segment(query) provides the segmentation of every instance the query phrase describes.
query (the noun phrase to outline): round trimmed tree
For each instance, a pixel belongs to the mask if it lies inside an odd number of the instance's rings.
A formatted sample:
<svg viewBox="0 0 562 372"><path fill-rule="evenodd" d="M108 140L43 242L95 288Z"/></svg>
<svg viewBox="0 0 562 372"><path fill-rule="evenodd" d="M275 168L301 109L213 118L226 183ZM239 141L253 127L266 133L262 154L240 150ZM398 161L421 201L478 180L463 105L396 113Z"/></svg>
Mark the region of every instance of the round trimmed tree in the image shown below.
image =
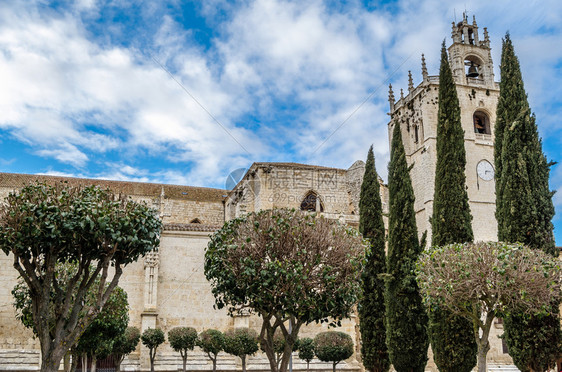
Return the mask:
<svg viewBox="0 0 562 372"><path fill-rule="evenodd" d="M303 338L299 340L298 355L299 359L304 360L307 362L307 371L309 371L309 363L313 360L315 356L314 349L314 340L310 338Z"/></svg>
<svg viewBox="0 0 562 372"><path fill-rule="evenodd" d="M333 372L335 372L338 363L352 356L354 351L354 345L351 336L343 332L333 331L319 333L314 339L314 351L319 360L326 362L332 362Z"/></svg>
<svg viewBox="0 0 562 372"><path fill-rule="evenodd" d="M246 372L246 356L255 354L258 350L258 337L257 332L249 328L236 328L234 329L229 329L225 334L225 344L224 351L230 354L241 358L243 371Z"/></svg>
<svg viewBox="0 0 562 372"><path fill-rule="evenodd" d="M143 344L149 349L150 364L151 372L154 372L154 365L155 357L158 346L162 344L165 340L165 336L163 331L158 328L148 328L142 333L141 340Z"/></svg>
<svg viewBox="0 0 562 372"><path fill-rule="evenodd" d="M227 307L231 315L243 309L259 315L262 319L262 331L260 335L260 343L268 358L272 372L286 371L301 325L313 322L330 322L337 324L350 315L361 291L360 279L366 247L359 233L355 230L332 220L301 211L282 209L260 211L229 221L213 235L205 253L205 275L210 282L218 309ZM274 346L274 334L278 329L285 341L282 357L278 367Z"/></svg>
<svg viewBox="0 0 562 372"><path fill-rule="evenodd" d="M179 352L182 358L183 364L183 371L186 372L187 354L188 350L193 350L196 344L197 339L198 335L196 330L191 327L178 327L171 329L168 333L168 340L171 346L175 351Z"/></svg>
<svg viewBox="0 0 562 372"><path fill-rule="evenodd" d="M216 372L217 357L220 352L224 350L225 344L225 337L223 333L217 330L213 329L209 329L200 333L197 341L197 345L207 354L213 365L213 372Z"/></svg>

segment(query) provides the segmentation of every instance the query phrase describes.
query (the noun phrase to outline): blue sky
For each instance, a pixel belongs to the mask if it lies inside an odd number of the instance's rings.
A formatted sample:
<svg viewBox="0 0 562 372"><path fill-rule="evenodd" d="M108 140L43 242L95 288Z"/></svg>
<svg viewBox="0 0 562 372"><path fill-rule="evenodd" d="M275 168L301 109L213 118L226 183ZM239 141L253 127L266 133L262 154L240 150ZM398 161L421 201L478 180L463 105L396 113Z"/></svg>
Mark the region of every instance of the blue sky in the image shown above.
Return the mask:
<svg viewBox="0 0 562 372"><path fill-rule="evenodd" d="M219 187L223 187L229 172L257 161L291 161L346 168L358 159L363 159L370 144L374 144L378 170L385 179L389 154L386 125L388 118L387 86L390 81L396 90L407 87L407 72L412 69L416 85L421 80L420 57L424 52L431 75L438 72L440 44L445 37L450 45L450 28L455 16L459 21L464 10L476 15L479 27L488 27L498 80L501 38L509 29L519 57L531 106L536 114L547 158L562 162L562 2L552 0L540 1L318 1L259 0L251 1L187 1L79 0L75 1L15 0L0 2L0 172L35 173ZM562 244L562 165L552 167L551 186L555 191L557 245Z"/></svg>

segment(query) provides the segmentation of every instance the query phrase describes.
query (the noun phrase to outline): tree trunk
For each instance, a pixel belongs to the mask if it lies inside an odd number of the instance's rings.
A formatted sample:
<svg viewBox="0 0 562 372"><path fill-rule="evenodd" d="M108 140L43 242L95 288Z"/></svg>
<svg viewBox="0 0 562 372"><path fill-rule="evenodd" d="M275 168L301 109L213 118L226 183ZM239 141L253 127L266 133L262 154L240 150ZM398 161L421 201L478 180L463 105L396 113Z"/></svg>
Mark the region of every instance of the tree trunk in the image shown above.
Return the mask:
<svg viewBox="0 0 562 372"><path fill-rule="evenodd" d="M242 371L245 372L246 372L246 357L244 354L241 358L242 364Z"/></svg>
<svg viewBox="0 0 562 372"><path fill-rule="evenodd" d="M333 362L333 372L336 372L336 368L337 362Z"/></svg>
<svg viewBox="0 0 562 372"><path fill-rule="evenodd" d="M182 356L183 362L183 372L186 372L187 355L187 353L186 351L185 355Z"/></svg>
<svg viewBox="0 0 562 372"><path fill-rule="evenodd" d="M154 365L155 353L155 349L153 353L153 350L150 350L150 364L151 372L154 372Z"/></svg>
<svg viewBox="0 0 562 372"><path fill-rule="evenodd" d="M309 372L309 363L311 362L307 361L307 372Z"/></svg>
<svg viewBox="0 0 562 372"><path fill-rule="evenodd" d="M93 354L91 360L91 365L92 363L91 367L90 372L96 372L97 355Z"/></svg>
<svg viewBox="0 0 562 372"><path fill-rule="evenodd" d="M216 358L212 360L213 364L213 372L216 372L216 363L217 365L216 360Z"/></svg>
<svg viewBox="0 0 562 372"><path fill-rule="evenodd" d="M116 356L115 371L116 372L120 372L121 370L121 364L124 358L120 356Z"/></svg>
<svg viewBox="0 0 562 372"><path fill-rule="evenodd" d="M478 368L478 372L487 372L487 367L486 363L487 363L486 359L487 353L490 348L489 344L487 339L483 340L481 340L478 344L477 364Z"/></svg>
<svg viewBox="0 0 562 372"><path fill-rule="evenodd" d="M87 372L88 363L88 359L87 354L83 354L82 357L82 372Z"/></svg>

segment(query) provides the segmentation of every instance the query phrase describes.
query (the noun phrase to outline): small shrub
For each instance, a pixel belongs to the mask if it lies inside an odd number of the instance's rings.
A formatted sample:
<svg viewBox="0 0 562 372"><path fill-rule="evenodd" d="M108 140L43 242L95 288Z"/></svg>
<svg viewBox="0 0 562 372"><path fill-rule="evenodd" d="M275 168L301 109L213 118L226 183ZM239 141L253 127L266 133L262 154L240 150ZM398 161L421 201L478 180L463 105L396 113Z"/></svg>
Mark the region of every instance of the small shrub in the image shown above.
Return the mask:
<svg viewBox="0 0 562 372"><path fill-rule="evenodd" d="M142 342L149 350L151 372L154 372L154 361L157 347L165 341L164 333L161 329L155 328L156 329L148 328L143 333L141 337Z"/></svg>
<svg viewBox="0 0 562 372"><path fill-rule="evenodd" d="M204 331L200 333L197 341L197 345L208 355L213 364L213 372L216 372L216 368L217 356L219 352L224 350L225 342L225 337L223 333L217 330L211 329Z"/></svg>
<svg viewBox="0 0 562 372"><path fill-rule="evenodd" d="M314 351L316 355L321 361L333 363L333 371L336 372L336 365L343 360L347 359L353 355L354 347L351 337L347 333L333 331L319 333L314 340Z"/></svg>
<svg viewBox="0 0 562 372"><path fill-rule="evenodd" d="M168 333L168 339L172 348L176 351L180 353L183 361L183 372L186 372L187 352L189 350L193 350L196 344L197 339L198 335L196 330L191 327L177 327L172 329Z"/></svg>
<svg viewBox="0 0 562 372"><path fill-rule="evenodd" d="M225 335L225 346L224 351L230 354L237 356L241 358L243 372L246 372L246 356L251 355L258 351L258 336L255 330L247 328L237 328L228 330Z"/></svg>
<svg viewBox="0 0 562 372"><path fill-rule="evenodd" d="M305 360L307 363L307 371L309 371L309 364L311 360L315 357L314 348L314 340L310 338L303 338L299 340L299 344L298 351L299 351L298 356L301 360Z"/></svg>

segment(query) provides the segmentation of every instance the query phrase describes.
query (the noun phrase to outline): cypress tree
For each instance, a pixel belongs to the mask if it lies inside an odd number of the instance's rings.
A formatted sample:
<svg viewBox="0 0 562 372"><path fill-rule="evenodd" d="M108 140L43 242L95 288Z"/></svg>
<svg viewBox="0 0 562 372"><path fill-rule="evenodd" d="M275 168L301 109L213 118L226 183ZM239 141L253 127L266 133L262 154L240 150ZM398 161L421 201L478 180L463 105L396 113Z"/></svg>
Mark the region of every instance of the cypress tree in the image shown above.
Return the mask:
<svg viewBox="0 0 562 372"><path fill-rule="evenodd" d="M385 229L382 214L382 204L380 194L380 186L375 166L373 147L371 146L368 152L365 171L361 188L359 205L360 213L359 229L364 238L368 239L370 243L370 251L367 255L367 261L362 275L363 285L363 297L360 303L359 309L360 329L362 341L361 351L363 364L369 372L385 372L389 370L390 364L386 342L384 291L384 281L378 275L385 273Z"/></svg>
<svg viewBox="0 0 562 372"><path fill-rule="evenodd" d="M521 242L535 249L540 249L553 255L557 254L554 242L552 219L555 214L548 182L550 165L543 153L535 118L529 106L518 59L515 54L509 34L506 34L502 47L500 94L498 101L495 135L496 195L496 216L498 223L498 240L510 242ZM518 314L508 315L505 319L505 337L509 352L520 371L543 371L553 364L558 355L558 345L561 339L560 322L557 302L552 304L553 315L541 317Z"/></svg>
<svg viewBox="0 0 562 372"><path fill-rule="evenodd" d="M398 372L423 372L427 361L428 342L427 331L427 317L418 288L414 272L415 264L422 249L418 239L414 208L414 196L399 125L395 122L391 146L391 156L388 170L389 176L389 227L388 238L387 279L385 283L385 292L387 344L391 363Z"/></svg>
<svg viewBox="0 0 562 372"><path fill-rule="evenodd" d="M441 54L441 60L439 84L439 101L436 148L437 154L433 214L431 219L432 229L432 245L440 246L453 243L472 242L473 234L471 223L472 218L470 211L466 189L466 178L465 174L466 158L464 143L464 133L461 123L460 108L456 90L445 47L443 42ZM476 364L477 347L473 328L471 322L463 317L453 314L446 310L435 307L431 309L430 314L429 333L435 362L441 372L469 372Z"/></svg>

